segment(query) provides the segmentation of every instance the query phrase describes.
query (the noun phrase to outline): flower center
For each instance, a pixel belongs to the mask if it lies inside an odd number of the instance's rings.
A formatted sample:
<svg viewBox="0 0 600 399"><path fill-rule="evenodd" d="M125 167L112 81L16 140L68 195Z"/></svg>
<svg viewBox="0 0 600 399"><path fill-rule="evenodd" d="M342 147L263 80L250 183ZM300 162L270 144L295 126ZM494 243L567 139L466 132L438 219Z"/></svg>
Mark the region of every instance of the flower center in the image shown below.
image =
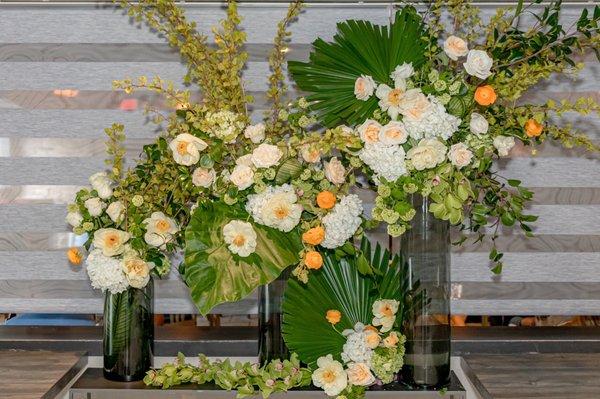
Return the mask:
<svg viewBox="0 0 600 399"><path fill-rule="evenodd" d="M400 137L401 135L400 130L398 129L390 129L386 130L386 136L389 138L393 138L395 139Z"/></svg>
<svg viewBox="0 0 600 399"><path fill-rule="evenodd" d="M282 206L280 206L274 209L274 214L276 218L281 220L282 219L286 218L290 213L290 211L288 207Z"/></svg>
<svg viewBox="0 0 600 399"><path fill-rule="evenodd" d="M233 240L233 244L239 247L243 246L245 244L246 240L246 239L242 234L238 234Z"/></svg>
<svg viewBox="0 0 600 399"><path fill-rule="evenodd" d="M187 149L188 143L184 141L182 141L177 144L177 151L179 155L185 155L188 153Z"/></svg>
<svg viewBox="0 0 600 399"><path fill-rule="evenodd" d="M393 312L390 306L388 305L384 306L384 307L382 311L382 315L383 313L386 317L390 317L393 316Z"/></svg>
<svg viewBox="0 0 600 399"><path fill-rule="evenodd" d="M390 91L388 95L388 99L389 103L395 106L398 106L403 95L403 91L400 89L394 89Z"/></svg>
<svg viewBox="0 0 600 399"><path fill-rule="evenodd" d="M330 370L326 370L323 374L323 380L327 383L332 383L335 379L336 377L334 372Z"/></svg>
<svg viewBox="0 0 600 399"><path fill-rule="evenodd" d="M160 232L163 233L169 230L169 223L165 220L158 220L155 225L156 229Z"/></svg>
<svg viewBox="0 0 600 399"><path fill-rule="evenodd" d="M105 245L108 247L113 247L117 245L118 245L118 237L115 235L110 235L105 238Z"/></svg>

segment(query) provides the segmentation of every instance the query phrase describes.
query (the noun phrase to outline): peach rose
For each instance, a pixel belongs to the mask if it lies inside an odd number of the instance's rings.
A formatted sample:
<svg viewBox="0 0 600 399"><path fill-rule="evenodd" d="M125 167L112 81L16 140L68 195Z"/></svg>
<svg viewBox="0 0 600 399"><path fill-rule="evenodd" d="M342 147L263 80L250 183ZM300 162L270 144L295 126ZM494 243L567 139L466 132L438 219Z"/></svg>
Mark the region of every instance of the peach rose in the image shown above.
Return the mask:
<svg viewBox="0 0 600 399"><path fill-rule="evenodd" d="M379 333L371 331L365 331L365 344L371 349L378 347L381 341L381 337L380 337Z"/></svg>
<svg viewBox="0 0 600 399"><path fill-rule="evenodd" d="M371 372L369 366L364 363L352 363L348 365L347 375L349 383L353 385L362 386L369 386L375 382L375 378Z"/></svg>
<svg viewBox="0 0 600 399"><path fill-rule="evenodd" d="M345 182L345 175L346 171L343 165L337 158L338 157L333 157L329 162L325 162L324 168L324 172L327 179L332 183L336 185L341 184Z"/></svg>
<svg viewBox="0 0 600 399"><path fill-rule="evenodd" d="M525 131L527 136L530 137L536 137L540 136L543 130L543 125L539 123L535 120L534 119L530 119L526 122L525 127Z"/></svg>
<svg viewBox="0 0 600 399"><path fill-rule="evenodd" d="M466 41L458 37L454 36L449 36L444 43L444 50L448 57L454 61L455 61L460 57L466 56L469 50Z"/></svg>
<svg viewBox="0 0 600 399"><path fill-rule="evenodd" d="M333 325L338 324L341 320L341 312L337 310L328 310L326 314L326 318L329 323Z"/></svg>
<svg viewBox="0 0 600 399"><path fill-rule="evenodd" d="M328 191L323 191L318 194L316 199L317 201L317 205L322 209L332 209L336 202L336 198L334 194L332 192Z"/></svg>
<svg viewBox="0 0 600 399"><path fill-rule="evenodd" d="M367 75L362 75L356 79L354 87L354 93L357 99L364 101L366 101L373 95L376 85L372 77Z"/></svg>
<svg viewBox="0 0 600 399"><path fill-rule="evenodd" d="M307 251L304 257L304 262L306 266L310 269L316 270L321 268L323 263L323 261L322 257L320 253L316 251Z"/></svg>
<svg viewBox="0 0 600 399"><path fill-rule="evenodd" d="M302 236L303 241L308 244L313 245L319 245L324 239L325 235L325 231L322 226L319 226L312 228L305 232Z"/></svg>
<svg viewBox="0 0 600 399"><path fill-rule="evenodd" d="M379 137L382 126L378 122L374 120L368 119L362 125L357 128L357 130L361 139L364 143L368 143L371 144L379 142Z"/></svg>
<svg viewBox="0 0 600 399"><path fill-rule="evenodd" d="M497 95L493 87L489 85L484 85L478 87L475 92L474 97L475 100L479 105L486 106L492 105L497 99Z"/></svg>

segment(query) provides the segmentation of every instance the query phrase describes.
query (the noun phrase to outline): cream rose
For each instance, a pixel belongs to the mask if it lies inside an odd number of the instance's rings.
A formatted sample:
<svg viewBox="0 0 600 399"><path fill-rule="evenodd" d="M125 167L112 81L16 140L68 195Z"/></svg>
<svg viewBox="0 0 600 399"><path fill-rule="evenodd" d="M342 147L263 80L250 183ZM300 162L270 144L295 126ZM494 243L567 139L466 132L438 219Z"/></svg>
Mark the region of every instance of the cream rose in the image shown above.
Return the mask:
<svg viewBox="0 0 600 399"><path fill-rule="evenodd" d="M263 123L259 123L259 124L247 126L244 131L244 136L249 139L254 143L257 144L263 141L265 137L265 126Z"/></svg>
<svg viewBox="0 0 600 399"><path fill-rule="evenodd" d="M200 152L208 147L207 143L200 139L188 133L182 133L177 136L169 143L169 147L172 151L175 162L181 165L188 166L195 164L200 160Z"/></svg>
<svg viewBox="0 0 600 399"><path fill-rule="evenodd" d="M346 371L341 363L333 359L332 355L330 353L329 355L321 357L317 360L317 364L318 368L312 373L312 381L315 386L323 389L328 396L337 396L348 386L348 379Z"/></svg>
<svg viewBox="0 0 600 399"><path fill-rule="evenodd" d="M454 166L460 169L468 165L472 161L473 154L464 143L458 143L451 146L448 152L448 158Z"/></svg>
<svg viewBox="0 0 600 399"><path fill-rule="evenodd" d="M381 128L379 138L380 142L385 145L396 145L403 144L407 141L408 137L408 133L405 128L403 123L395 121L392 121Z"/></svg>
<svg viewBox="0 0 600 399"><path fill-rule="evenodd" d="M394 324L396 317L396 312L398 311L399 303L397 300L384 299L375 301L372 307L372 312L374 316L372 323L373 326L381 326L380 332L386 332L391 330Z"/></svg>
<svg viewBox="0 0 600 399"><path fill-rule="evenodd" d="M320 162L321 158L321 155L319 149L315 146L306 144L302 146L301 151L301 155L305 162L312 163L316 163Z"/></svg>
<svg viewBox="0 0 600 399"><path fill-rule="evenodd" d="M367 119L364 123L357 128L357 130L361 139L364 143L373 144L379 142L380 132L382 127L380 123L374 120Z"/></svg>
<svg viewBox="0 0 600 399"><path fill-rule="evenodd" d="M84 203L84 205L92 217L97 217L101 215L106 207L106 204L99 198L95 197L87 199Z"/></svg>
<svg viewBox="0 0 600 399"><path fill-rule="evenodd" d="M325 177L332 183L337 185L341 184L345 182L345 175L346 171L344 167L341 162L336 158L338 157L333 157L329 162L325 162L324 169Z"/></svg>
<svg viewBox="0 0 600 399"><path fill-rule="evenodd" d="M449 58L455 61L460 57L462 57L468 54L469 49L466 41L458 37L454 36L449 36L444 43L443 47L445 52Z"/></svg>
<svg viewBox="0 0 600 399"><path fill-rule="evenodd" d="M374 349L379 346L380 342L381 342L381 338L377 331L367 330L365 332L365 343L369 349Z"/></svg>
<svg viewBox="0 0 600 399"><path fill-rule="evenodd" d="M65 220L67 223L73 227L79 227L83 220L83 217L80 212L68 212L66 217Z"/></svg>
<svg viewBox="0 0 600 399"><path fill-rule="evenodd" d="M99 172L92 175L89 179L91 185L93 189L97 191L98 195L101 199L107 199L111 197L113 193L111 186L112 182L105 172Z"/></svg>
<svg viewBox="0 0 600 399"><path fill-rule="evenodd" d="M229 178L232 183L240 190L244 190L249 187L253 184L254 172L251 167L241 164L240 165L236 165L231 174Z"/></svg>
<svg viewBox="0 0 600 399"><path fill-rule="evenodd" d="M258 146L253 152L251 156L251 159L254 165L258 168L268 168L277 164L281 158L283 154L281 150L275 145L263 143Z"/></svg>
<svg viewBox="0 0 600 399"><path fill-rule="evenodd" d="M232 220L223 227L223 232L224 240L231 252L240 256L241 257L246 257L255 252L257 244L257 235L250 223L239 220Z"/></svg>
<svg viewBox="0 0 600 399"><path fill-rule="evenodd" d="M125 214L125 208L124 204L120 201L115 201L110 204L106 210L107 214L114 223L120 223L123 221Z"/></svg>
<svg viewBox="0 0 600 399"><path fill-rule="evenodd" d="M476 135L482 135L487 133L489 129L489 123L484 116L478 113L474 112L471 115L469 127L471 132Z"/></svg>
<svg viewBox="0 0 600 399"><path fill-rule="evenodd" d="M127 232L112 228L98 229L94 234L93 243L94 247L102 251L102 255L109 257L122 254L126 250L125 243L130 239L131 235Z"/></svg>
<svg viewBox="0 0 600 399"><path fill-rule="evenodd" d="M515 143L514 137L508 136L498 136L494 138L493 143L494 146L497 150L500 156L508 156L510 150L514 147Z"/></svg>
<svg viewBox="0 0 600 399"><path fill-rule="evenodd" d="M252 161L252 154L246 154L236 159L235 162L236 165L244 165L250 167L254 167L254 163Z"/></svg>
<svg viewBox="0 0 600 399"><path fill-rule="evenodd" d="M444 161L446 153L446 146L436 139L422 139L415 148L414 147L407 152L407 158L411 160L412 164L416 170L421 170L433 168Z"/></svg>
<svg viewBox="0 0 600 399"><path fill-rule="evenodd" d="M152 246L164 248L165 245L173 239L173 235L179 231L177 224L173 219L168 217L162 212L153 212L150 218L145 219L142 223L146 226L146 231L144 238L147 243Z"/></svg>
<svg viewBox="0 0 600 399"><path fill-rule="evenodd" d="M150 279L150 271L155 265L147 262L135 256L127 256L123 259L122 266L123 270L130 286L136 288L140 289L145 287L148 283Z"/></svg>
<svg viewBox="0 0 600 399"><path fill-rule="evenodd" d="M491 69L493 62L492 58L484 51L480 50L470 50L468 53L466 62L463 64L466 71L469 75L475 76L481 79L486 79L492 74Z"/></svg>
<svg viewBox="0 0 600 399"><path fill-rule="evenodd" d="M396 66L395 70L390 74L390 76L395 82L401 79L401 80L405 80L411 77L414 73L414 69L412 65L412 63L403 63L403 64Z"/></svg>
<svg viewBox="0 0 600 399"><path fill-rule="evenodd" d="M207 188L211 186L215 179L216 173L214 169L196 168L192 175L192 182L195 186Z"/></svg>
<svg viewBox="0 0 600 399"><path fill-rule="evenodd" d="M367 75L362 75L356 79L354 87L354 93L357 99L364 101L368 100L373 94L375 90L376 84L372 77Z"/></svg>
<svg viewBox="0 0 600 399"><path fill-rule="evenodd" d="M367 386L371 385L375 382L375 378L371 372L369 366L364 363L350 363L347 370L348 382L352 385L363 386Z"/></svg>
<svg viewBox="0 0 600 399"><path fill-rule="evenodd" d="M384 338L382 342L384 347L389 348L391 348L396 347L400 340L398 334L394 331L393 331L389 333L389 335L385 338Z"/></svg>
<svg viewBox="0 0 600 399"><path fill-rule="evenodd" d="M399 111L404 117L415 121L419 121L430 109L432 105L426 96L422 93L420 89L412 89L407 91L399 105Z"/></svg>

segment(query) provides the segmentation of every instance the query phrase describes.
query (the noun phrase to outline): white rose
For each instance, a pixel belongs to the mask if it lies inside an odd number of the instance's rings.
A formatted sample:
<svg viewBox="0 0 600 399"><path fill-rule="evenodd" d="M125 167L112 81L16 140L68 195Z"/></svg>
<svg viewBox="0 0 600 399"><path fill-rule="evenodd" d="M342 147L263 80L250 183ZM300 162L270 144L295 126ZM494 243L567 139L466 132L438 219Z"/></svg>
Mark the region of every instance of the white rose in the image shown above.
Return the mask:
<svg viewBox="0 0 600 399"><path fill-rule="evenodd" d="M514 147L515 143L514 137L510 136L498 136L494 138L493 143L494 147L497 149L499 156L508 156L510 150Z"/></svg>
<svg viewBox="0 0 600 399"><path fill-rule="evenodd" d="M125 275L130 286L136 288L140 289L145 287L148 283L150 279L150 270L154 267L154 263L149 263L135 256L126 256L123 260L122 265L123 271Z"/></svg>
<svg viewBox="0 0 600 399"><path fill-rule="evenodd" d="M262 123L261 123L254 125L250 125L246 127L244 132L244 136L252 141L252 142L257 144L264 140L265 136L265 125Z"/></svg>
<svg viewBox="0 0 600 399"><path fill-rule="evenodd" d="M125 244L131 237L130 233L120 230L112 228L104 228L98 230L94 233L93 242L94 247L101 250L103 255L109 257L122 254L125 250Z"/></svg>
<svg viewBox="0 0 600 399"><path fill-rule="evenodd" d="M471 114L470 125L469 125L471 133L478 135L482 135L487 133L489 129L489 123L484 116L478 113L474 112Z"/></svg>
<svg viewBox="0 0 600 399"><path fill-rule="evenodd" d="M257 244L257 235L250 223L239 220L232 220L223 227L224 242L228 244L229 251L242 257L246 257L255 252Z"/></svg>
<svg viewBox="0 0 600 399"><path fill-rule="evenodd" d="M396 66L395 70L390 74L390 76L395 82L399 80L405 80L411 77L414 73L414 69L412 65L412 63L403 63L403 64Z"/></svg>
<svg viewBox="0 0 600 399"><path fill-rule="evenodd" d="M402 144L406 142L408 137L408 133L405 128L403 123L395 121L392 121L387 124L381 129L379 139L382 144L387 145L395 145Z"/></svg>
<svg viewBox="0 0 600 399"><path fill-rule="evenodd" d="M68 212L65 221L70 225L73 227L79 227L83 220L83 217L80 212Z"/></svg>
<svg viewBox="0 0 600 399"><path fill-rule="evenodd" d="M329 162L325 162L324 166L324 170L325 176L330 182L337 185L341 184L345 182L345 175L346 171L344 167L341 162L336 158L338 157L333 157Z"/></svg>
<svg viewBox="0 0 600 399"><path fill-rule="evenodd" d="M407 158L411 160L413 165L416 170L421 170L433 168L445 160L446 150L446 146L436 139L422 139L418 144L407 152Z"/></svg>
<svg viewBox="0 0 600 399"><path fill-rule="evenodd" d="M459 169L470 164L471 160L472 160L473 154L464 143L458 143L451 146L448 153L448 158L451 162L454 165Z"/></svg>
<svg viewBox="0 0 600 399"><path fill-rule="evenodd" d="M172 151L175 162L181 165L188 166L195 164L200 160L200 151L202 151L208 147L207 143L200 139L188 133L179 134L179 135L169 143L169 147Z"/></svg>
<svg viewBox="0 0 600 399"><path fill-rule="evenodd" d="M241 164L240 165L236 165L231 174L229 180L235 185L236 185L239 190L243 190L249 187L253 184L254 173L252 169L248 166Z"/></svg>
<svg viewBox="0 0 600 399"><path fill-rule="evenodd" d="M319 149L315 146L313 146L306 144L302 146L301 151L301 155L305 162L310 163L316 163L320 162L321 158L321 155Z"/></svg>
<svg viewBox="0 0 600 399"><path fill-rule="evenodd" d="M367 119L364 123L357 128L357 130L362 141L365 143L371 144L379 142L380 133L382 126L376 120Z"/></svg>
<svg viewBox="0 0 600 399"><path fill-rule="evenodd" d="M84 205L92 217L97 217L101 215L106 207L105 203L100 200L102 199L95 197L85 200Z"/></svg>
<svg viewBox="0 0 600 399"><path fill-rule="evenodd" d="M375 378L371 372L369 366L364 363L350 363L347 370L348 382L352 385L363 386L367 386L371 385L375 382Z"/></svg>
<svg viewBox="0 0 600 399"><path fill-rule="evenodd" d="M211 186L215 179L216 173L214 169L196 168L192 175L192 182L195 186L207 188Z"/></svg>
<svg viewBox="0 0 600 399"><path fill-rule="evenodd" d="M89 178L90 183L93 189L97 191L98 195L101 199L107 199L111 197L113 193L111 186L112 182L105 172L98 172Z"/></svg>
<svg viewBox="0 0 600 399"><path fill-rule="evenodd" d="M431 109L432 105L426 96L422 93L420 89L411 89L406 92L401 101L399 105L399 112L405 117L415 121L418 121Z"/></svg>
<svg viewBox="0 0 600 399"><path fill-rule="evenodd" d="M253 152L251 156L251 159L254 165L258 168L268 168L277 164L281 158L283 154L281 150L275 145L263 143L258 146Z"/></svg>
<svg viewBox="0 0 600 399"><path fill-rule="evenodd" d="M177 224L173 219L168 217L162 212L153 212L150 218L145 219L142 223L146 226L146 231L144 238L147 243L152 246L164 248L165 245L173 239L173 235L179 231Z"/></svg>
<svg viewBox="0 0 600 399"><path fill-rule="evenodd" d="M484 51L480 50L470 50L468 53L466 62L463 64L465 69L469 75L475 76L481 79L486 79L492 74L491 69L493 62L492 58Z"/></svg>
<svg viewBox="0 0 600 399"><path fill-rule="evenodd" d="M246 154L236 159L235 162L236 165L244 165L250 167L254 167L254 165L252 161L252 154Z"/></svg>
<svg viewBox="0 0 600 399"><path fill-rule="evenodd" d="M333 359L332 355L330 353L329 355L321 357L317 361L318 368L312 373L312 381L315 386L323 389L328 396L337 396L348 386L348 379L346 371L341 363Z"/></svg>
<svg viewBox="0 0 600 399"><path fill-rule="evenodd" d="M455 61L460 57L466 56L469 50L468 46L466 41L458 37L454 36L449 36L446 40L443 45L445 53L447 54L449 58Z"/></svg>
<svg viewBox="0 0 600 399"><path fill-rule="evenodd" d="M116 202L111 203L106 210L106 212L113 222L117 223L117 224L123 221L125 212L125 207L123 203L119 201L114 201Z"/></svg>
<svg viewBox="0 0 600 399"><path fill-rule="evenodd" d="M376 86L376 84L372 77L367 75L362 75L356 79L354 87L354 93L357 99L364 101L368 100L373 94Z"/></svg>

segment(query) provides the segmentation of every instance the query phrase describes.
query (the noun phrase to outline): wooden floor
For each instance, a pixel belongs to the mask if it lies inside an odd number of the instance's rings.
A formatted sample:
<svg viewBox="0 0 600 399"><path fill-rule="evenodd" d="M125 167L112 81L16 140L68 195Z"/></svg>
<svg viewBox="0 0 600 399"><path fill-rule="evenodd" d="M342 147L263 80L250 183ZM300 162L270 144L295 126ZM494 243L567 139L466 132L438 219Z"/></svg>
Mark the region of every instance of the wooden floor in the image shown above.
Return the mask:
<svg viewBox="0 0 600 399"><path fill-rule="evenodd" d="M484 399L495 398L509 398L513 399L528 398L594 399L600 398L600 354L588 354L577 353L573 354L531 354L509 355L468 355L463 357L462 362L467 376Z"/></svg>
<svg viewBox="0 0 600 399"><path fill-rule="evenodd" d="M64 352L7 350L2 350L0 354L0 399L48 399L55 398L67 385L86 365L86 358L82 353Z"/></svg>

